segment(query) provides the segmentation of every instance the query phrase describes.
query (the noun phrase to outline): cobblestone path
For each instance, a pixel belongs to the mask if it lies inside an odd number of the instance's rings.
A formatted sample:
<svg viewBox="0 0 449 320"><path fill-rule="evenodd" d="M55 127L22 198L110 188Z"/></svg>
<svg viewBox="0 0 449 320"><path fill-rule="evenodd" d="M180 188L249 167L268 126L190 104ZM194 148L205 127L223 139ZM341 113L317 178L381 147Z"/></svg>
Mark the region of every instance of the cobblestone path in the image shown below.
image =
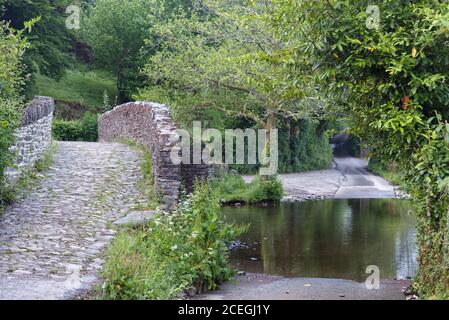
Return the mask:
<svg viewBox="0 0 449 320"><path fill-rule="evenodd" d="M102 257L105 247L114 236L111 222L127 214L140 201L138 183L141 178L140 164L141 155L127 146L119 144L68 142L59 142L53 164L35 186L25 193L23 199L10 207L0 216L0 299L70 299L95 283L99 271L102 265Z"/></svg>

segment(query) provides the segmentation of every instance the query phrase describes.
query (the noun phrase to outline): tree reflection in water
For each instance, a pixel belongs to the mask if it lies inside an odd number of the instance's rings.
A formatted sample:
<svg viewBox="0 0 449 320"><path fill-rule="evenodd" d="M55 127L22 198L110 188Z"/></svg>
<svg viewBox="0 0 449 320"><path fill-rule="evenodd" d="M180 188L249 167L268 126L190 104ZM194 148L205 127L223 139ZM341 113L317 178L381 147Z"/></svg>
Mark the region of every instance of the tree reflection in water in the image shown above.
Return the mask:
<svg viewBox="0 0 449 320"><path fill-rule="evenodd" d="M379 200L358 199L354 200L330 200L306 202L269 207L227 207L222 209L227 221L251 225L248 233L242 236L240 240L251 244L250 248L232 251L231 257L234 265L240 270L292 277L316 277L350 279L362 282L367 278L365 271L367 266L376 265L380 268L381 278L386 279L411 277L415 274L417 267L416 258L417 254L416 241L415 218L409 213L412 208L408 201L386 199ZM255 262L250 258L259 258Z"/></svg>

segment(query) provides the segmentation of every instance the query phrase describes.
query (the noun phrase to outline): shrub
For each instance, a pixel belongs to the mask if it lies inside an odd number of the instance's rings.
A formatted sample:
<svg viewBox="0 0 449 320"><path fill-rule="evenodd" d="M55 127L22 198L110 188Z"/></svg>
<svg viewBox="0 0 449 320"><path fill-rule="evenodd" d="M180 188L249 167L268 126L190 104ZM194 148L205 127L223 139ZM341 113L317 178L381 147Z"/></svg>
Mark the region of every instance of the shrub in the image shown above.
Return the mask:
<svg viewBox="0 0 449 320"><path fill-rule="evenodd" d="M83 141L92 141L94 142L98 140L98 115L87 112L87 114L86 112L81 120L81 129L83 137Z"/></svg>
<svg viewBox="0 0 449 320"><path fill-rule="evenodd" d="M14 134L19 124L21 113L23 99L20 93L21 88L23 85L23 80L21 76L23 69L21 62L21 58L27 43L20 39L21 33L14 32L10 30L8 25L0 21L0 116L0 207L3 203L3 199L6 182L5 173L6 168L12 164L14 157L9 151L10 147L14 144L15 138Z"/></svg>
<svg viewBox="0 0 449 320"><path fill-rule="evenodd" d="M61 141L77 141L81 135L81 129L78 121L70 121L55 119L52 125L52 134L54 139Z"/></svg>
<svg viewBox="0 0 449 320"><path fill-rule="evenodd" d="M406 186L404 183L404 179L398 169L395 163L390 164L386 164L376 157L371 157L368 164L368 169L375 174L381 176L390 182L395 185L400 186L405 190Z"/></svg>
<svg viewBox="0 0 449 320"><path fill-rule="evenodd" d="M86 112L81 120L71 120L71 121L56 119L53 122L52 132L53 136L56 140L63 141L88 141L93 142L97 141L98 137L98 115Z"/></svg>
<svg viewBox="0 0 449 320"><path fill-rule="evenodd" d="M294 121L290 121L283 124L283 128L279 132L279 172L284 173L298 172L323 169L330 168L333 158L332 149L325 131L320 130L320 124L310 121L303 120L298 122Z"/></svg>
<svg viewBox="0 0 449 320"><path fill-rule="evenodd" d="M279 203L284 195L282 183L275 177L262 177L258 176L250 183L246 183L241 176L236 176L228 175L221 178L220 180L213 183L213 187L217 190L220 196L221 202L226 203L231 203L242 202L250 204L265 202L272 202Z"/></svg>
<svg viewBox="0 0 449 320"><path fill-rule="evenodd" d="M280 202L282 198L284 193L282 183L275 177L262 177L258 176L251 184L256 186L254 193L255 195L255 200L258 202L265 201Z"/></svg>
<svg viewBox="0 0 449 320"><path fill-rule="evenodd" d="M193 194L182 201L176 213L170 214L161 213L147 225L139 229L125 229L121 231L109 250L103 274L106 280L105 297L111 299L170 299L175 298L185 289L193 285L200 291L207 289L212 290L216 288L218 284L231 279L234 275L234 271L229 267L227 242L233 239L245 229L222 223L220 216L220 205L216 194L207 184L198 184Z"/></svg>

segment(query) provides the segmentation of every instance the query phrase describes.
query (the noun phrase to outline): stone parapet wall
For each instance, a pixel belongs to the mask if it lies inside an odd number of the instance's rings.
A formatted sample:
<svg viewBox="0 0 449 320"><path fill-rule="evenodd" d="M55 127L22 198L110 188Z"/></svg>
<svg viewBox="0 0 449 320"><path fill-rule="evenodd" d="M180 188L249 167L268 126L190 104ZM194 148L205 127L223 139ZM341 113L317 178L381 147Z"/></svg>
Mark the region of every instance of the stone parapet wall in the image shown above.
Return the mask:
<svg viewBox="0 0 449 320"><path fill-rule="evenodd" d="M209 165L205 164L198 165L192 164L183 164L181 170L181 176L182 182L186 189L187 193L193 192L194 186L196 181L204 181L209 179L212 175L213 171L213 167Z"/></svg>
<svg viewBox="0 0 449 320"><path fill-rule="evenodd" d="M9 184L13 184L21 177L23 173L34 167L37 161L41 160L49 150L51 148L52 140L51 130L54 110L54 100L51 98L38 96L33 99L24 110L22 118L21 126L16 132L16 143L10 148L10 152L14 153L16 156L15 164L11 168L7 168L6 174Z"/></svg>
<svg viewBox="0 0 449 320"><path fill-rule="evenodd" d="M193 183L196 177L203 177L207 176L208 170L208 166L200 165L196 166L190 165L181 165L173 164L170 157L172 151L177 143L170 140L176 133L176 126L172 120L169 107L160 104L147 102L133 102L121 105L110 111L102 115L99 120L99 137L100 141L110 142L124 140L131 140L136 141L148 147L152 151L153 171L156 191L161 195L164 209L169 210L174 210L179 199L181 183L184 182L187 191L192 191Z"/></svg>

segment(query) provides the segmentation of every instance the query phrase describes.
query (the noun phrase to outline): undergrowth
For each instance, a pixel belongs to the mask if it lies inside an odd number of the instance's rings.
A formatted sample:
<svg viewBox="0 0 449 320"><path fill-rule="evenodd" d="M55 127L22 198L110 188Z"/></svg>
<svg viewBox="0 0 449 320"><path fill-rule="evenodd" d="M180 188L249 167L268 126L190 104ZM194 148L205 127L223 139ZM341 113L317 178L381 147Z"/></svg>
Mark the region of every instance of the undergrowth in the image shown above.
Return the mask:
<svg viewBox="0 0 449 320"><path fill-rule="evenodd" d="M257 176L251 183L246 183L241 176L230 175L226 175L212 183L213 188L218 189L221 203L232 203L241 202L249 204L253 204L263 202L272 202L277 203L281 201L284 194L282 183L275 177L263 177Z"/></svg>
<svg viewBox="0 0 449 320"><path fill-rule="evenodd" d="M113 243L108 252L103 274L106 281L104 288L104 298L111 299L175 299L187 288L194 286L198 292L216 289L219 284L232 279L235 274L229 264L227 243L237 237L245 228L223 223L220 217L220 205L217 193L206 184L197 184L194 193L182 200L176 212L171 214L161 212L153 221L138 229L122 229Z"/></svg>

